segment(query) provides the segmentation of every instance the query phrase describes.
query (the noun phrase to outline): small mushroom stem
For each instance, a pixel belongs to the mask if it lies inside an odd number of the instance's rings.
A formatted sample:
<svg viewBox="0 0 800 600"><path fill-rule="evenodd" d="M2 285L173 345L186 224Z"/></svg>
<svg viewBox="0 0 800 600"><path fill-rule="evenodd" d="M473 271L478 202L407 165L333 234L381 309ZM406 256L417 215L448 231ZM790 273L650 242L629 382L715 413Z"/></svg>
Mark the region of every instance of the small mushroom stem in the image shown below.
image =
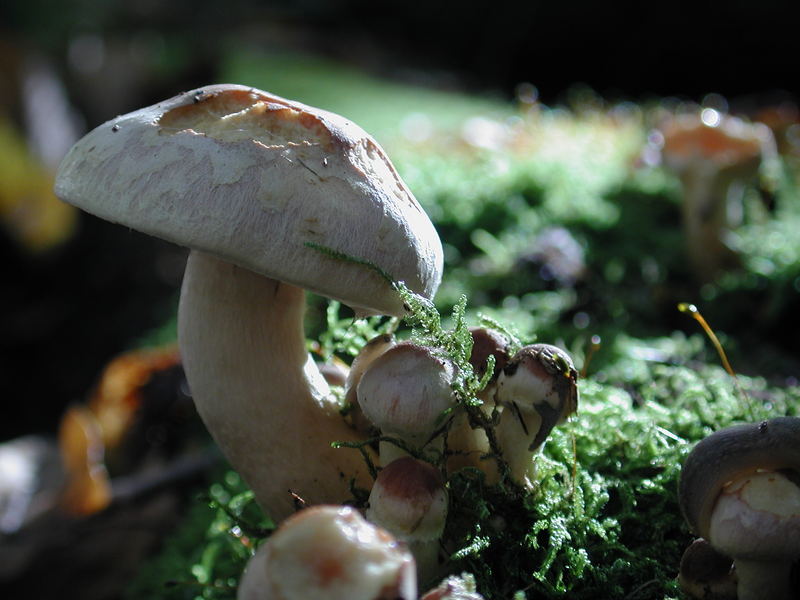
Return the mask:
<svg viewBox="0 0 800 600"><path fill-rule="evenodd" d="M688 171L680 178L684 191L683 218L689 258L696 271L703 280L711 280L720 270L737 265L737 256L733 249L725 243L725 238L731 226L728 214L729 208L728 198L734 182L732 178L724 174L712 171L708 167Z"/></svg>
<svg viewBox="0 0 800 600"><path fill-rule="evenodd" d="M737 600L761 600L769 598L771 600L790 600L795 597L796 591L790 589L790 581L792 562L776 560L751 560L736 558L734 564L738 580L737 595Z"/></svg>
<svg viewBox="0 0 800 600"><path fill-rule="evenodd" d="M294 511L289 489L311 504L343 501L350 497L349 487L352 477L360 487L370 488L371 482L360 454L347 449L333 449L330 443L336 441L358 441L358 436L346 424L328 395L329 389L306 350L303 323L305 297L302 289L260 275L198 251L191 251L182 287L178 318L179 340L186 375L198 412L225 455L252 489L258 502L274 520L284 519Z"/></svg>

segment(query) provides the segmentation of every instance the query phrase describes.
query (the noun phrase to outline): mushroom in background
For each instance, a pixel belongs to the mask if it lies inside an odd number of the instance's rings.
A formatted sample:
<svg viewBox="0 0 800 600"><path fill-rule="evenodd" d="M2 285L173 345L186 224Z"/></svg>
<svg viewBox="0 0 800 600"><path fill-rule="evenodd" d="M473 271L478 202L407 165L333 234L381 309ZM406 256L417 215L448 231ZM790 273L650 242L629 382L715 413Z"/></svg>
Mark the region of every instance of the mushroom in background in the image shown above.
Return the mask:
<svg viewBox="0 0 800 600"><path fill-rule="evenodd" d="M342 506L315 506L301 511L286 519L250 560L243 574L237 593L237 600L416 600L417 588L414 559L406 547L397 541L386 531L368 522L353 508Z"/></svg>
<svg viewBox="0 0 800 600"><path fill-rule="evenodd" d="M544 344L535 344L524 347L513 356L500 374L497 382L496 402L504 408L495 432L503 457L508 464L512 480L529 489L534 486L534 456L541 448L553 428L577 410L578 400L577 380L578 374L568 354L555 346Z"/></svg>
<svg viewBox="0 0 800 600"><path fill-rule="evenodd" d="M341 117L244 86L225 84L198 89L109 121L89 133L72 148L58 170L56 192L60 198L103 218L191 247L179 304L179 342L185 371L198 411L225 455L252 488L259 503L275 520L292 513L291 489L312 504L338 502L350 497L350 480L365 488L371 483L360 453L331 447L332 441L358 441L362 437L345 423L327 385L306 349L303 330L304 288L353 306L357 314L403 314L402 301L380 271L430 299L441 279L442 246L432 224L380 148L363 130ZM319 248L333 249L335 257Z"/></svg>
<svg viewBox="0 0 800 600"><path fill-rule="evenodd" d="M711 281L722 272L738 264L738 257L729 242L730 232L741 220L743 187L757 177L762 162L773 159L776 155L775 140L767 127L759 123L753 123L707 108L698 113L675 115L660 125L661 155L664 165L680 179L683 190L682 214L689 259L696 276L702 282Z"/></svg>
<svg viewBox="0 0 800 600"><path fill-rule="evenodd" d="M432 582L440 573L439 552L441 539L445 526L448 508L448 496L444 481L438 470L428 463L409 457L402 457L393 461L379 472L370 494L366 514L368 520L388 531L401 541L407 544L416 561L418 582L423 586Z"/></svg>
<svg viewBox="0 0 800 600"><path fill-rule="evenodd" d="M395 345L373 360L361 378L357 388L358 403L365 416L386 436L396 437L412 449L421 452L442 451L442 438L432 439L438 428L446 425L442 417L447 410L455 407L456 399L452 387L454 368L452 362L436 353L435 349L408 342L402 342ZM382 441L379 448L380 462L384 466L407 453L392 442Z"/></svg>
<svg viewBox="0 0 800 600"><path fill-rule="evenodd" d="M682 469L679 487L679 500L682 512L692 531L706 540L717 552L732 558L737 579L737 600L788 600L796 597L790 582L792 563L800 559L800 486L796 485L800 468L800 419L795 417L781 417L758 423L733 426L716 432L698 443L686 459Z"/></svg>

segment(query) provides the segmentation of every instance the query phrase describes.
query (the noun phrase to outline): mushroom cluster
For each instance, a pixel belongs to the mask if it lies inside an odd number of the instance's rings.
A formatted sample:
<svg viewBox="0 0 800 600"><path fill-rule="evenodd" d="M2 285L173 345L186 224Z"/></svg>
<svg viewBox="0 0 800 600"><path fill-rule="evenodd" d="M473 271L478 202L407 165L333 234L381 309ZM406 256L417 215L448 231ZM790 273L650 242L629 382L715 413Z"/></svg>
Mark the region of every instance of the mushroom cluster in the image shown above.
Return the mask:
<svg viewBox="0 0 800 600"><path fill-rule="evenodd" d="M349 497L350 481L369 486L368 472L358 452L332 448L331 441L361 441L364 436L345 423L327 385L307 351L303 332L304 288L352 306L357 314L403 314L402 303L385 275L430 299L441 279L442 246L432 224L377 143L360 128L342 117L245 86L225 84L201 88L112 120L91 131L72 148L59 167L55 189L58 197L95 215L191 248L179 302L179 344L188 382L200 416L232 465L241 473L263 508L278 521L292 513L291 489L311 503L341 502Z"/></svg>
<svg viewBox="0 0 800 600"><path fill-rule="evenodd" d="M797 596L791 585L791 565L800 559L800 486L797 479L800 474L800 417L780 417L756 423L732 426L718 431L698 443L686 459L682 469L679 487L679 500L684 517L693 533L705 540L715 552L733 562L736 585L736 600L788 600ZM730 589L732 577L726 577L724 565L710 570L715 576L708 576L700 589L710 589L711 584ZM692 572L698 573L701 568L695 567Z"/></svg>
<svg viewBox="0 0 800 600"><path fill-rule="evenodd" d="M444 439L451 429L457 452L497 479L486 457L502 458L516 483L531 488L533 455L556 424L577 408L576 372L567 354L551 345L527 346L510 358L506 338L485 328L473 328L472 370L482 376L493 358L494 369L479 397L483 402L480 419L466 419L453 387L460 369L442 350L383 335L369 343L347 371L338 367L323 374L307 352L303 328L304 288L352 306L357 316L376 314L403 315L404 305L392 282L403 282L412 292L431 299L441 279L442 246L431 223L380 148L363 130L341 117L244 86L225 84L198 89L109 121L89 133L72 148L59 168L55 191L60 198L95 215L190 248L177 316L181 357L197 410L221 449L272 519L285 522L255 555L242 580L238 597L245 598L416 598L416 579L426 582L440 576L440 544L449 502L444 474L459 465L449 464ZM362 445L375 430L383 437L378 450L381 469L373 485L364 456L341 446ZM370 490L367 523L354 509L333 506L350 498L352 486ZM346 402L354 407L347 420L325 377L346 389ZM293 515L295 496L316 507ZM439 589L438 597L458 596L458 585Z"/></svg>

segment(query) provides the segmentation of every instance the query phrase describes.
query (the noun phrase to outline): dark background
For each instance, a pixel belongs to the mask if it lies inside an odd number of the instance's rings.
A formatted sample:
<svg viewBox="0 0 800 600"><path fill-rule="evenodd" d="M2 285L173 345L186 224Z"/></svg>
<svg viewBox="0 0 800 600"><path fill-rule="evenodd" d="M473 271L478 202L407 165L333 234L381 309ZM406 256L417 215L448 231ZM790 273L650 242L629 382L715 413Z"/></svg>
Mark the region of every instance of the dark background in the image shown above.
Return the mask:
<svg viewBox="0 0 800 600"><path fill-rule="evenodd" d="M793 98L798 91L797 24L788 2L640 3L631 6L599 2L436 2L424 3L329 0L261 2L238 0L222 2L141 0L134 2L90 0L63 2L31 0L0 3L0 55L5 76L0 83L1 106L14 120L20 117L21 91L14 83L28 56L44 57L54 66L86 128L184 90L216 81L222 47L309 51L349 63L381 77L434 87L512 98L519 83L532 82L544 103L557 104L578 83L611 100L649 101L670 95L699 102L710 91L728 98L731 106L751 110L764 102ZM0 421L0 440L31 431L54 431L61 409L71 402L82 401L108 358L137 344L143 335L164 323L174 311L182 268L183 250L82 214L78 235L65 245L44 255L28 255L6 236L0 237L3 283L0 298L0 377L5 404L13 406L11 415ZM70 42L87 34L105 39L108 59L102 70L89 76L69 67ZM113 49L134 39L146 46L156 40L170 60L157 64L129 64L115 57Z"/></svg>

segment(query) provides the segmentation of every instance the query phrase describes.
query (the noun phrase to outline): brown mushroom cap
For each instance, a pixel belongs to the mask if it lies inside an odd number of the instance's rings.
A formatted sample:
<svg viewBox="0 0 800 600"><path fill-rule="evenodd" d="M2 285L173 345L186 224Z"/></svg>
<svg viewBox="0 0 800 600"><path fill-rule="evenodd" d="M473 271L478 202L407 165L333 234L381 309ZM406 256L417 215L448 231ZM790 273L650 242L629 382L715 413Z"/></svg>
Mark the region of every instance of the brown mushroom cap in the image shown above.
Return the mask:
<svg viewBox="0 0 800 600"><path fill-rule="evenodd" d="M508 340L501 334L497 331L484 327L470 327L469 329L473 342L473 346L469 360L476 374L480 377L485 373L489 356L494 356L495 362L493 376L495 378L506 365L509 359L508 348Z"/></svg>
<svg viewBox="0 0 800 600"><path fill-rule="evenodd" d="M370 494L367 519L386 529L403 541L425 541L438 539L442 534L445 524L448 505L447 494L442 477L438 470L428 463L407 456L396 459L380 471Z"/></svg>
<svg viewBox="0 0 800 600"><path fill-rule="evenodd" d="M682 468L679 485L679 502L685 519L694 533L708 539L711 513L724 485L737 477L760 469L769 470L787 469L800 472L800 417L779 417L758 423L738 425L719 430L698 443L688 456Z"/></svg>
<svg viewBox="0 0 800 600"><path fill-rule="evenodd" d="M683 553L680 564L680 570L677 580L682 590L691 597L700 599L713 598L720 600L736 600L736 579L733 569L733 560L717 551L704 538L698 538L692 542Z"/></svg>
<svg viewBox="0 0 800 600"><path fill-rule="evenodd" d="M340 116L244 86L225 84L203 87L109 121L90 132L71 149L59 168L55 187L58 197L102 218L175 242L270 277L344 302L361 313L403 314L402 303L391 286L376 272L360 264L337 259L309 246L316 244L376 266L417 293L431 298L441 278L442 248L432 224L377 143L358 126Z"/></svg>
<svg viewBox="0 0 800 600"><path fill-rule="evenodd" d="M662 154L667 165L677 171L696 168L704 161L714 163L718 169L734 168L741 165L745 168L756 169L765 149L769 147L772 141L769 130L763 124L753 124L738 118L717 113L718 123L705 123L700 114L685 114L676 116L662 124L660 128L663 138Z"/></svg>
<svg viewBox="0 0 800 600"><path fill-rule="evenodd" d="M439 419L445 410L455 405L455 397L452 387L454 365L448 360L436 355L432 349L409 342L401 342L388 349L371 363L359 382L357 390L358 402L367 418L385 434L398 436L417 445L424 443L439 424Z"/></svg>

